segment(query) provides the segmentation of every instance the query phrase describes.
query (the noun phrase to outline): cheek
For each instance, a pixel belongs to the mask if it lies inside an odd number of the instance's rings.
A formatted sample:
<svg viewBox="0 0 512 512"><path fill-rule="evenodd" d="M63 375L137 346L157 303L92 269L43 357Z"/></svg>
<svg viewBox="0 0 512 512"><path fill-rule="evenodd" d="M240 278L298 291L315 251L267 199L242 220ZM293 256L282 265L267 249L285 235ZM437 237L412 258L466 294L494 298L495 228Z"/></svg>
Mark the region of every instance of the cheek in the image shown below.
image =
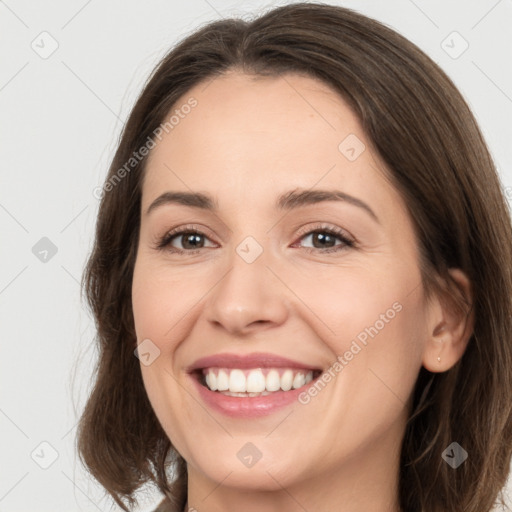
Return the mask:
<svg viewBox="0 0 512 512"><path fill-rule="evenodd" d="M413 273L404 277L399 270L385 272L367 268L343 268L339 267L313 276L310 272L294 276L293 287L296 294L315 317L323 338L337 354L348 349L347 340L357 339L363 345L376 337L382 337L382 333L395 329L399 326L403 329L407 325L410 329L421 313L419 301L420 289L416 286L420 277ZM390 336L390 343L399 343L403 337ZM413 324L405 322L412 314L415 318Z"/></svg>
<svg viewBox="0 0 512 512"><path fill-rule="evenodd" d="M159 351L159 356L149 365L141 364L141 371L146 391L155 413L169 436L178 449L183 449L183 453L188 453L186 447L182 447L181 440L187 437L181 426L193 423L193 409L188 402L188 395L183 392L182 384L178 382L182 372L179 353L182 341L187 339L196 317L198 304L211 283L202 275L188 267L181 269L171 269L169 264L154 261L141 250L134 269L132 289L132 304L137 343L149 339Z"/></svg>
<svg viewBox="0 0 512 512"><path fill-rule="evenodd" d="M202 295L197 287L199 283L190 272L176 271L170 272L165 264L154 264L140 259L135 266L132 289L132 303L135 327L138 342L146 338L150 339L158 346L161 351L169 350L168 340L179 339L180 334L187 322L187 313L191 311Z"/></svg>
<svg viewBox="0 0 512 512"><path fill-rule="evenodd" d="M349 279L346 275L343 282L333 282L337 289L315 304L324 314L323 318L333 332L323 338L333 353L333 362L331 366L335 378L328 384L331 402L326 405L325 423L329 425L324 435L332 440L332 445L346 446L346 439L351 439L353 449L361 449L373 440L377 439L399 422L404 422L408 412L409 400L420 369L424 334L424 324L421 288L414 290L413 279L405 281L391 278L379 281L380 286L375 286L375 274L372 278L359 276ZM340 426L336 429L332 428L333 423ZM335 402L339 407L330 407Z"/></svg>
<svg viewBox="0 0 512 512"><path fill-rule="evenodd" d="M343 272L333 273L329 281L305 279L303 285L296 288L303 297L307 295L306 303L320 318L318 334L330 350L333 363L338 360L334 373L344 375L339 381L340 393L359 397L358 403L365 403L364 394L368 403L376 403L381 399L400 400L406 403L420 369L424 342L426 338L423 298L419 272L414 271L404 274L399 269L380 273L353 269Z"/></svg>
<svg viewBox="0 0 512 512"><path fill-rule="evenodd" d="M158 355L150 365L141 364L141 372L145 389L154 412L167 435L179 452L190 457L185 441L188 432L182 426L193 424L190 404L187 404L187 395L183 393L176 378L178 371L174 355L180 344L180 340L186 337L186 314L191 308L185 295L187 279L172 274L162 265L155 265L149 259L139 258L135 266L132 289L132 303L137 343L149 339L157 347Z"/></svg>

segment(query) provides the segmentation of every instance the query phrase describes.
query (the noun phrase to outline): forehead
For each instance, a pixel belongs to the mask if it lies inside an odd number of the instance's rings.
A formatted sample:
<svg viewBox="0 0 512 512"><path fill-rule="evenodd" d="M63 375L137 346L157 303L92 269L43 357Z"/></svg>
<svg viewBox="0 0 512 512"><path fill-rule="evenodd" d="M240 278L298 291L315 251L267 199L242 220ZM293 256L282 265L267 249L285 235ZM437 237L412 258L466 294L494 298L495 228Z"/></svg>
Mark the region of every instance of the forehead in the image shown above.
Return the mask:
<svg viewBox="0 0 512 512"><path fill-rule="evenodd" d="M166 189L187 190L208 190L218 196L220 205L224 200L234 202L240 207L265 196L274 195L291 188L341 188L352 194L363 195L375 203L383 202L386 194L396 201L397 194L384 177L382 170L384 166L365 135L358 119L343 99L325 83L311 77L289 74L279 77L258 77L232 72L195 86L178 100L167 117L174 116L173 124L151 152L147 165L143 189L143 204L147 205L157 195ZM192 101L196 103L193 108L183 108Z"/></svg>

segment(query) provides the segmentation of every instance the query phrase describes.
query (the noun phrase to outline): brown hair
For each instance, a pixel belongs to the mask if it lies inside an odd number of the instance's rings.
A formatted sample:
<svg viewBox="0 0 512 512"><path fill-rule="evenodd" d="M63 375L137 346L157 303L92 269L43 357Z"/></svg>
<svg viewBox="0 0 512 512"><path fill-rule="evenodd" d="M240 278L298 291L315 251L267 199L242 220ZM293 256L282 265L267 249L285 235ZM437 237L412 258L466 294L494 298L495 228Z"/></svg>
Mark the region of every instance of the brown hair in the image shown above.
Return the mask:
<svg viewBox="0 0 512 512"><path fill-rule="evenodd" d="M208 24L182 41L162 60L146 84L127 121L107 179L111 179L163 122L178 99L198 83L231 70L262 76L277 76L290 72L306 74L328 83L353 108L370 140L389 169L391 179L403 197L412 218L422 253L422 272L426 293L439 292L445 284L450 296L457 294L447 269L459 268L472 280L474 331L462 359L447 372L435 374L421 368L414 392L413 403L403 442L399 480L400 506L407 511L486 512L492 508L506 482L512 449L512 231L509 214L491 156L469 107L446 74L416 46L386 26L348 9L316 3L299 3L277 8L249 22L238 19L225 19ZM96 321L99 357L95 383L79 424L78 449L82 462L124 510L136 503L135 491L145 483L153 483L177 506L185 506L187 469L183 458L175 451L152 410L142 382L140 364L133 352L136 345L131 299L131 286L140 226L141 188L146 158L142 159L101 198L94 246L83 277L84 290ZM469 454L469 459L455 471L440 456L452 441L458 442ZM176 482L167 482L166 466L170 458L175 466Z"/></svg>

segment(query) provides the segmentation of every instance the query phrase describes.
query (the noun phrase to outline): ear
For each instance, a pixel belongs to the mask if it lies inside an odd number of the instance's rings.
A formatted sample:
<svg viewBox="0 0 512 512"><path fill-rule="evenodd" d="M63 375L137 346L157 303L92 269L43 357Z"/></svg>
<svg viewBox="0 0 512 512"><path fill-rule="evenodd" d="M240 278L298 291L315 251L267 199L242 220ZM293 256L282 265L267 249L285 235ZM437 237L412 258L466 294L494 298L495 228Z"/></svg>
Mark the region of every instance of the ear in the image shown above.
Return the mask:
<svg viewBox="0 0 512 512"><path fill-rule="evenodd" d="M460 269L450 269L449 272L459 289L462 307L458 307L454 297L449 295L447 291L442 295L432 298L428 307L428 336L425 344L422 361L424 367L431 372L443 372L448 370L460 360L464 353L474 328L474 313L472 305L473 301L471 283L465 274Z"/></svg>

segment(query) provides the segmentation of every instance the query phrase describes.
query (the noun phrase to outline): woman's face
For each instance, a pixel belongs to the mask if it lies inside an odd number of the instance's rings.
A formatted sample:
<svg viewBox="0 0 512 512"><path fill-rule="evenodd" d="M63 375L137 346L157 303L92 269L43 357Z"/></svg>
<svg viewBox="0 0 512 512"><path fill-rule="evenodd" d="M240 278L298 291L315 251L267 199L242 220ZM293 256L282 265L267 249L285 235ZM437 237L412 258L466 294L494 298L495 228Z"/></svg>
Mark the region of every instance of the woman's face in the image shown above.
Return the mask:
<svg viewBox="0 0 512 512"><path fill-rule="evenodd" d="M187 462L190 476L210 490L221 480L223 488L266 489L294 488L318 479L324 482L365 470L367 475L380 471L386 480L391 466L396 468L411 394L420 367L427 333L426 309L420 275L418 249L404 201L383 175L383 166L349 106L323 82L297 75L260 79L232 72L191 90L172 108L176 118L151 153L143 186L140 237L133 281L133 310L138 344L142 342L141 371L152 407L171 441Z"/></svg>

